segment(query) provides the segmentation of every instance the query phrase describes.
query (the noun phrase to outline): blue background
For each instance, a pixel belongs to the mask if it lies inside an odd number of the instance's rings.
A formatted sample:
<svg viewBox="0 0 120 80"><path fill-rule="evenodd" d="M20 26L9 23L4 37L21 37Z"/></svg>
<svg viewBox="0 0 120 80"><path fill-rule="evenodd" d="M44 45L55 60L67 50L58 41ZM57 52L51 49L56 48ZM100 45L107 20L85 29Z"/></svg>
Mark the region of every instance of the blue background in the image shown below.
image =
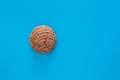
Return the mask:
<svg viewBox="0 0 120 80"><path fill-rule="evenodd" d="M120 80L120 0L0 0L0 80ZM44 25L42 24L46 25L51 26L55 32L57 36L57 45L53 51L46 55L38 54L30 47L29 42L29 36L33 28L39 25Z"/></svg>

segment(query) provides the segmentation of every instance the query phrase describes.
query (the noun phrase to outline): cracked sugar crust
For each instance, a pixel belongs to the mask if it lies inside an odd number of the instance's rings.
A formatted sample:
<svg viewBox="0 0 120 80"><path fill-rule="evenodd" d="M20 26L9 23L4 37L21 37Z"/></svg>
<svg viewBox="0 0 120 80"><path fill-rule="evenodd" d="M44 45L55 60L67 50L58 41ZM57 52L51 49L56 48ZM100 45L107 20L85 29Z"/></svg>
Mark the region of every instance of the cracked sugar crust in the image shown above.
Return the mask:
<svg viewBox="0 0 120 80"><path fill-rule="evenodd" d="M36 52L41 53L47 53L53 49L56 43L56 36L54 32L50 27L43 25L44 26L39 26L34 29L33 30L31 34L30 35L30 45L31 45L33 49L35 49Z"/></svg>

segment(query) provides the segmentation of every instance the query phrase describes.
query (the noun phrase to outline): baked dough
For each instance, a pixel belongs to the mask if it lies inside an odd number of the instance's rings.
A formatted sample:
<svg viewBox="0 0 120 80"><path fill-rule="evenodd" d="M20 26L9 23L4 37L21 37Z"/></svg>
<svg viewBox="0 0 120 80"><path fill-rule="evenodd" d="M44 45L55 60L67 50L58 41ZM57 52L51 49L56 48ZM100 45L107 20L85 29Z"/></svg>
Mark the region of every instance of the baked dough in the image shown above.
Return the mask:
<svg viewBox="0 0 120 80"><path fill-rule="evenodd" d="M41 53L47 53L53 49L56 43L56 36L53 30L48 26L42 25L43 26L39 26L34 29L33 30L31 34L30 35L30 45L31 45L33 49L35 49L36 52Z"/></svg>

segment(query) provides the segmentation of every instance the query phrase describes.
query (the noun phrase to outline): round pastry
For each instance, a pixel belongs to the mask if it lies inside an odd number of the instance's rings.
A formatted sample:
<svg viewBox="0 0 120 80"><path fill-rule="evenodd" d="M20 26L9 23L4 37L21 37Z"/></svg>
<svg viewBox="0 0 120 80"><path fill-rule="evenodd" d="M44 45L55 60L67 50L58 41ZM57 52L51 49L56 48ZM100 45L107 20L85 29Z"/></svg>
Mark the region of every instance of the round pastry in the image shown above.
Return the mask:
<svg viewBox="0 0 120 80"><path fill-rule="evenodd" d="M47 53L53 49L56 43L56 36L54 32L50 27L43 25L41 26L39 26L34 29L30 35L30 45L31 45L34 50L35 48L35 52L36 51L39 53Z"/></svg>

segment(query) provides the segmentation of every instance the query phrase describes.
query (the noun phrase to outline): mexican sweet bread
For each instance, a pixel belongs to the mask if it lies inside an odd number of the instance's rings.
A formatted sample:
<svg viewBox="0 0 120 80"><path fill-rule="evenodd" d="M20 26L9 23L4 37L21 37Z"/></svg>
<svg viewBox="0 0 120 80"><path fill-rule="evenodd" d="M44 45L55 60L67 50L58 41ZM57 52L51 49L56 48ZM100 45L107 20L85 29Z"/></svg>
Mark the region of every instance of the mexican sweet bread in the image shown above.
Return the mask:
<svg viewBox="0 0 120 80"><path fill-rule="evenodd" d="M56 36L53 30L48 26L42 25L43 26L39 26L34 29L33 30L31 34L30 35L30 45L31 45L33 49L35 49L36 52L41 53L47 53L53 49L56 43Z"/></svg>

